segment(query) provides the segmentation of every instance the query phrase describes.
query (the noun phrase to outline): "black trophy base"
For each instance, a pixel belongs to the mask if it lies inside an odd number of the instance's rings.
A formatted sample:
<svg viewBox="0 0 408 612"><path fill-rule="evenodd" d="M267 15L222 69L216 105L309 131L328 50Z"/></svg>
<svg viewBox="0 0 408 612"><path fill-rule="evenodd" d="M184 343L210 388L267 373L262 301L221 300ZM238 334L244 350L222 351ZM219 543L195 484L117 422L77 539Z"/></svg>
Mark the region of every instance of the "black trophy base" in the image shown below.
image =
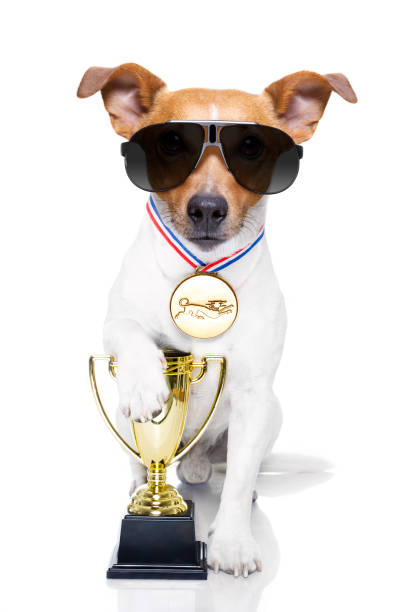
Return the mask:
<svg viewBox="0 0 408 612"><path fill-rule="evenodd" d="M185 580L207 580L206 544L195 540L194 515L194 504L190 501L186 501L188 508L183 515L155 517L128 514L123 518L116 562L107 571L107 578L114 579L162 579Z"/></svg>
<svg viewBox="0 0 408 612"><path fill-rule="evenodd" d="M139 564L124 564L114 563L107 571L107 578L114 579L156 579L179 580L207 580L206 543L196 541L196 562L192 564L173 564L169 563L165 564L154 564L150 563L145 565Z"/></svg>

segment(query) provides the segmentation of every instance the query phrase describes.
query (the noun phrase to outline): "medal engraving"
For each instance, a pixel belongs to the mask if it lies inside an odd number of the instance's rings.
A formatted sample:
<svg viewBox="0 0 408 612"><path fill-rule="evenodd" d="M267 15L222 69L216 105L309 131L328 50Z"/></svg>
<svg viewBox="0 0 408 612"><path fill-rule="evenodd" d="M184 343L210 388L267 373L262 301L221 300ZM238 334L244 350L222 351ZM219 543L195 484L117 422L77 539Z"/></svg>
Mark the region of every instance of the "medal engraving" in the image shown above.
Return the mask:
<svg viewBox="0 0 408 612"><path fill-rule="evenodd" d="M170 311L173 321L179 329L188 335L198 338L209 338L217 336L225 332L233 323L237 315L238 307L236 295L230 285L224 280L212 274L198 273L182 281L173 292L170 302Z"/></svg>

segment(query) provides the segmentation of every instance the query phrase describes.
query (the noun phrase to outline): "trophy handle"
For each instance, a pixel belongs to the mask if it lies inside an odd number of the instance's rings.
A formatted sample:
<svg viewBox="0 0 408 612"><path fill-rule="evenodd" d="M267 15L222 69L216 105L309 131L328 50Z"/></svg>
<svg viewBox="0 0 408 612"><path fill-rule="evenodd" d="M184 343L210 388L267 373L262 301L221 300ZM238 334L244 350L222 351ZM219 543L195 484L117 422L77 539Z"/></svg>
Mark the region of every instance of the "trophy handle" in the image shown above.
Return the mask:
<svg viewBox="0 0 408 612"><path fill-rule="evenodd" d="M215 413L217 407L224 387L226 374L227 362L226 358L224 356L214 355L209 355L202 358L201 362L193 362L192 366L201 368L200 373L194 378L190 380L191 384L196 384L203 378L207 371L209 361L216 361L220 363L220 370L217 390L210 410L206 418L200 428L188 442L181 448L178 451L169 464L180 459L197 443L204 433L209 425Z"/></svg>
<svg viewBox="0 0 408 612"><path fill-rule="evenodd" d="M117 363L112 355L92 355L89 360L89 371L91 386L97 405L108 427L123 448L141 463L143 463L139 454L133 447L129 445L125 439L121 436L112 423L102 403L97 385L95 371L95 361L102 360L108 361L109 372L112 378L116 379L116 371Z"/></svg>

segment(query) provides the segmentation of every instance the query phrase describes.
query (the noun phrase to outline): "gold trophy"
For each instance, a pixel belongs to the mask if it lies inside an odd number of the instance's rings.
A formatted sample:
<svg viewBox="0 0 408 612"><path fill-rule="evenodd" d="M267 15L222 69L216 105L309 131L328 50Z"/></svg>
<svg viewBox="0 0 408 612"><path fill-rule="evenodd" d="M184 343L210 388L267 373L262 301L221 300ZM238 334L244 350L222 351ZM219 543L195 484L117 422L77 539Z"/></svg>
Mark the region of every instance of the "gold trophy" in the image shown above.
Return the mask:
<svg viewBox="0 0 408 612"><path fill-rule="evenodd" d="M96 355L90 357L89 366L91 384L96 402L107 425L116 438L127 451L147 468L147 484L138 488L128 507L128 513L123 520L117 558L107 572L107 578L158 578L207 579L206 548L204 542L195 542L194 517L194 507L191 501L185 501L175 487L166 483L166 468L184 456L203 435L214 416L224 385L226 373L226 357L209 354L196 363L191 354L165 348L164 353L168 365L163 372L169 389L169 398L163 410L153 420L143 423L130 420L130 427L136 449L124 439L113 425L102 403L96 380L95 363L99 360L106 360L111 377L116 378L116 369L120 366L111 355ZM210 361L216 361L220 363L218 384L212 404L206 418L200 428L187 443L180 445L186 418L191 385L199 383L205 375ZM198 368L198 374L193 377L193 371Z"/></svg>

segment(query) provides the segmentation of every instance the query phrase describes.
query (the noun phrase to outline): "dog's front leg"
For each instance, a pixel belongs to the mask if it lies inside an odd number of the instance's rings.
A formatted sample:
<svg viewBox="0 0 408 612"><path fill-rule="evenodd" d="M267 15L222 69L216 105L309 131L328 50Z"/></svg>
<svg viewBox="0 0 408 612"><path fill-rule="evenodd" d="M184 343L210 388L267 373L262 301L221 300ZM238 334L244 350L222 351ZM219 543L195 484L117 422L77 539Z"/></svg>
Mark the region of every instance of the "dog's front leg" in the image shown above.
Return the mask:
<svg viewBox="0 0 408 612"><path fill-rule="evenodd" d="M252 497L261 460L272 445L278 435L281 423L281 413L279 403L269 386L260 387L255 385L253 390L236 390L231 394L232 408L228 432L227 469L219 510L209 533L212 537L209 544L208 563L216 572L220 569L226 572L246 576L257 569L262 569L259 548L251 533L250 522Z"/></svg>
<svg viewBox="0 0 408 612"><path fill-rule="evenodd" d="M104 343L106 351L115 356L119 364L117 376L119 393L119 408L126 417L131 417L132 420L144 422L159 414L168 398L169 392L163 373L165 362L163 353L137 322L129 319L113 319L106 323L104 330Z"/></svg>

